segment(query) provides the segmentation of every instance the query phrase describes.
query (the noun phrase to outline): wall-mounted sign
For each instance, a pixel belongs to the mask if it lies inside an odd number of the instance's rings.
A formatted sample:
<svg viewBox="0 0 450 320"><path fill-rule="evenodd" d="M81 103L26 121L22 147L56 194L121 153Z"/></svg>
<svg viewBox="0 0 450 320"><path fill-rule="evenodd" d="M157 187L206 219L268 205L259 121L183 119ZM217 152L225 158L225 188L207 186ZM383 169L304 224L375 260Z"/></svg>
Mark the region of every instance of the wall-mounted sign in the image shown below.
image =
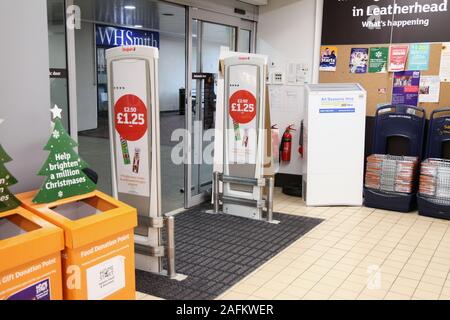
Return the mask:
<svg viewBox="0 0 450 320"><path fill-rule="evenodd" d="M52 78L67 78L67 69L55 68L50 68L49 71L49 77Z"/></svg>
<svg viewBox="0 0 450 320"><path fill-rule="evenodd" d="M128 45L139 45L150 46L159 48L159 43L160 41L158 32L117 27L101 25L96 25L96 46L112 47Z"/></svg>
<svg viewBox="0 0 450 320"><path fill-rule="evenodd" d="M418 0L414 1L408 0L369 0L365 1L357 0L325 0L323 12L322 45L335 44L363 44L368 43L372 44L389 43L439 42L448 41L450 37L450 28L447 27L450 20L450 14L448 6L448 0Z"/></svg>

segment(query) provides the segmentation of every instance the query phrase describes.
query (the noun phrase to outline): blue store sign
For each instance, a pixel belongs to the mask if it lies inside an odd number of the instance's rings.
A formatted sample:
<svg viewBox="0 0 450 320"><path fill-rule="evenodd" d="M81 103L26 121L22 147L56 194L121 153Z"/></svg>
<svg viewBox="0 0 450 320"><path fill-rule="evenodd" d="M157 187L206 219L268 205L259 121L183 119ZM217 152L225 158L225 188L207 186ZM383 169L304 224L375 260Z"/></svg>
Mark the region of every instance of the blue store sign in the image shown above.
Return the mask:
<svg viewBox="0 0 450 320"><path fill-rule="evenodd" d="M150 46L159 48L159 33L157 32L124 28L100 25L96 25L96 45L101 46L112 47L126 45L139 45Z"/></svg>

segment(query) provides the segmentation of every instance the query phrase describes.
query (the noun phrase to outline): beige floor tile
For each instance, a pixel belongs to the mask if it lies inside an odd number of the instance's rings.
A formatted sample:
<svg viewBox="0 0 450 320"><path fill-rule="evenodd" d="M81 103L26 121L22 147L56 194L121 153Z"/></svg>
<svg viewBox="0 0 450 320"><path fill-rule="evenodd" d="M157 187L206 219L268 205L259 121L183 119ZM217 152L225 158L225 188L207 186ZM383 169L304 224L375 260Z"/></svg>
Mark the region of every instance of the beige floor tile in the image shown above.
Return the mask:
<svg viewBox="0 0 450 320"><path fill-rule="evenodd" d="M409 300L411 299L411 295L400 294L395 292L388 292L384 298L386 300Z"/></svg>
<svg viewBox="0 0 450 320"><path fill-rule="evenodd" d="M342 288L338 288L333 294L330 299L335 300L354 300L358 297L359 293L360 292L357 292L349 290Z"/></svg>
<svg viewBox="0 0 450 320"><path fill-rule="evenodd" d="M298 298L296 299L301 299L305 294L311 290L309 289L291 286L290 286L286 288L279 294L286 294Z"/></svg>
<svg viewBox="0 0 450 320"><path fill-rule="evenodd" d="M314 291L310 291L301 299L306 300L328 300L331 295L331 293L318 292Z"/></svg>
<svg viewBox="0 0 450 320"><path fill-rule="evenodd" d="M281 293L274 298L276 300L299 300L300 298L295 296L284 293Z"/></svg>
<svg viewBox="0 0 450 320"><path fill-rule="evenodd" d="M412 298L414 300L436 300L438 299L440 295L439 292L432 292L424 290L416 290Z"/></svg>
<svg viewBox="0 0 450 320"><path fill-rule="evenodd" d="M355 283L347 280L343 282L339 288L355 292L359 294L366 286L366 284L364 283Z"/></svg>
<svg viewBox="0 0 450 320"><path fill-rule="evenodd" d="M149 295L145 295L144 297L139 300L162 300L164 299L155 296Z"/></svg>
<svg viewBox="0 0 450 320"><path fill-rule="evenodd" d="M241 293L244 294L249 295L253 294L256 290L260 288L259 286L251 285L245 283L241 283L231 288L231 290L237 293Z"/></svg>
<svg viewBox="0 0 450 320"><path fill-rule="evenodd" d="M137 291L136 294L136 300L140 300L146 296L146 294L142 293Z"/></svg>

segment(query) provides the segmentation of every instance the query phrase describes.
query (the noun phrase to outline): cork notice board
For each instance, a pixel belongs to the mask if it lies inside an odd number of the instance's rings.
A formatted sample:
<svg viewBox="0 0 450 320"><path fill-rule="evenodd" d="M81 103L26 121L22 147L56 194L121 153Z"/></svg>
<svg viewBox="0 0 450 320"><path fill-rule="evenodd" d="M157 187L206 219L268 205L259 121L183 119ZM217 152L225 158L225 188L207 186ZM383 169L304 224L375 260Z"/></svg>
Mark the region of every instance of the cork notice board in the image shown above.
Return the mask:
<svg viewBox="0 0 450 320"><path fill-rule="evenodd" d="M374 116L378 104L391 103L392 93L393 73L370 73L356 74L350 73L349 67L351 50L353 48L388 47L390 44L379 44L375 45L341 45L337 46L338 50L336 72L330 72L320 71L319 83L359 83L367 90L367 116ZM425 109L428 118L433 110L445 107L450 107L450 83L441 82L440 95L439 103L419 103L419 106ZM441 51L442 43L432 43L430 49L429 69L425 71L421 71L421 75L439 75ZM384 89L385 93L379 92Z"/></svg>

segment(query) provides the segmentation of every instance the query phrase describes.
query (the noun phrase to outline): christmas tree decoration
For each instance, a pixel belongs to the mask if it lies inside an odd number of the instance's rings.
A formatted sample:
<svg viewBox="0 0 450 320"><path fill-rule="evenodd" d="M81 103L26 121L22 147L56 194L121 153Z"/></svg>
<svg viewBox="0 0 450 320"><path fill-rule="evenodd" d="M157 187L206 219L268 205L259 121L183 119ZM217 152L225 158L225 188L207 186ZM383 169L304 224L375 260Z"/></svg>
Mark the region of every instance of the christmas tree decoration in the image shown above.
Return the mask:
<svg viewBox="0 0 450 320"><path fill-rule="evenodd" d="M17 183L17 181L10 173L3 164L12 161L12 160L3 148L0 143L0 212L10 210L16 208L20 205L20 201L9 191L8 187Z"/></svg>
<svg viewBox="0 0 450 320"><path fill-rule="evenodd" d="M61 121L61 109L56 106L51 110L54 120L54 127L50 137L43 150L51 151L49 155L38 174L38 175L47 177L38 193L33 200L34 203L49 203L58 200L91 192L96 189L96 184L82 171L89 166L73 149L79 145L68 135Z"/></svg>

